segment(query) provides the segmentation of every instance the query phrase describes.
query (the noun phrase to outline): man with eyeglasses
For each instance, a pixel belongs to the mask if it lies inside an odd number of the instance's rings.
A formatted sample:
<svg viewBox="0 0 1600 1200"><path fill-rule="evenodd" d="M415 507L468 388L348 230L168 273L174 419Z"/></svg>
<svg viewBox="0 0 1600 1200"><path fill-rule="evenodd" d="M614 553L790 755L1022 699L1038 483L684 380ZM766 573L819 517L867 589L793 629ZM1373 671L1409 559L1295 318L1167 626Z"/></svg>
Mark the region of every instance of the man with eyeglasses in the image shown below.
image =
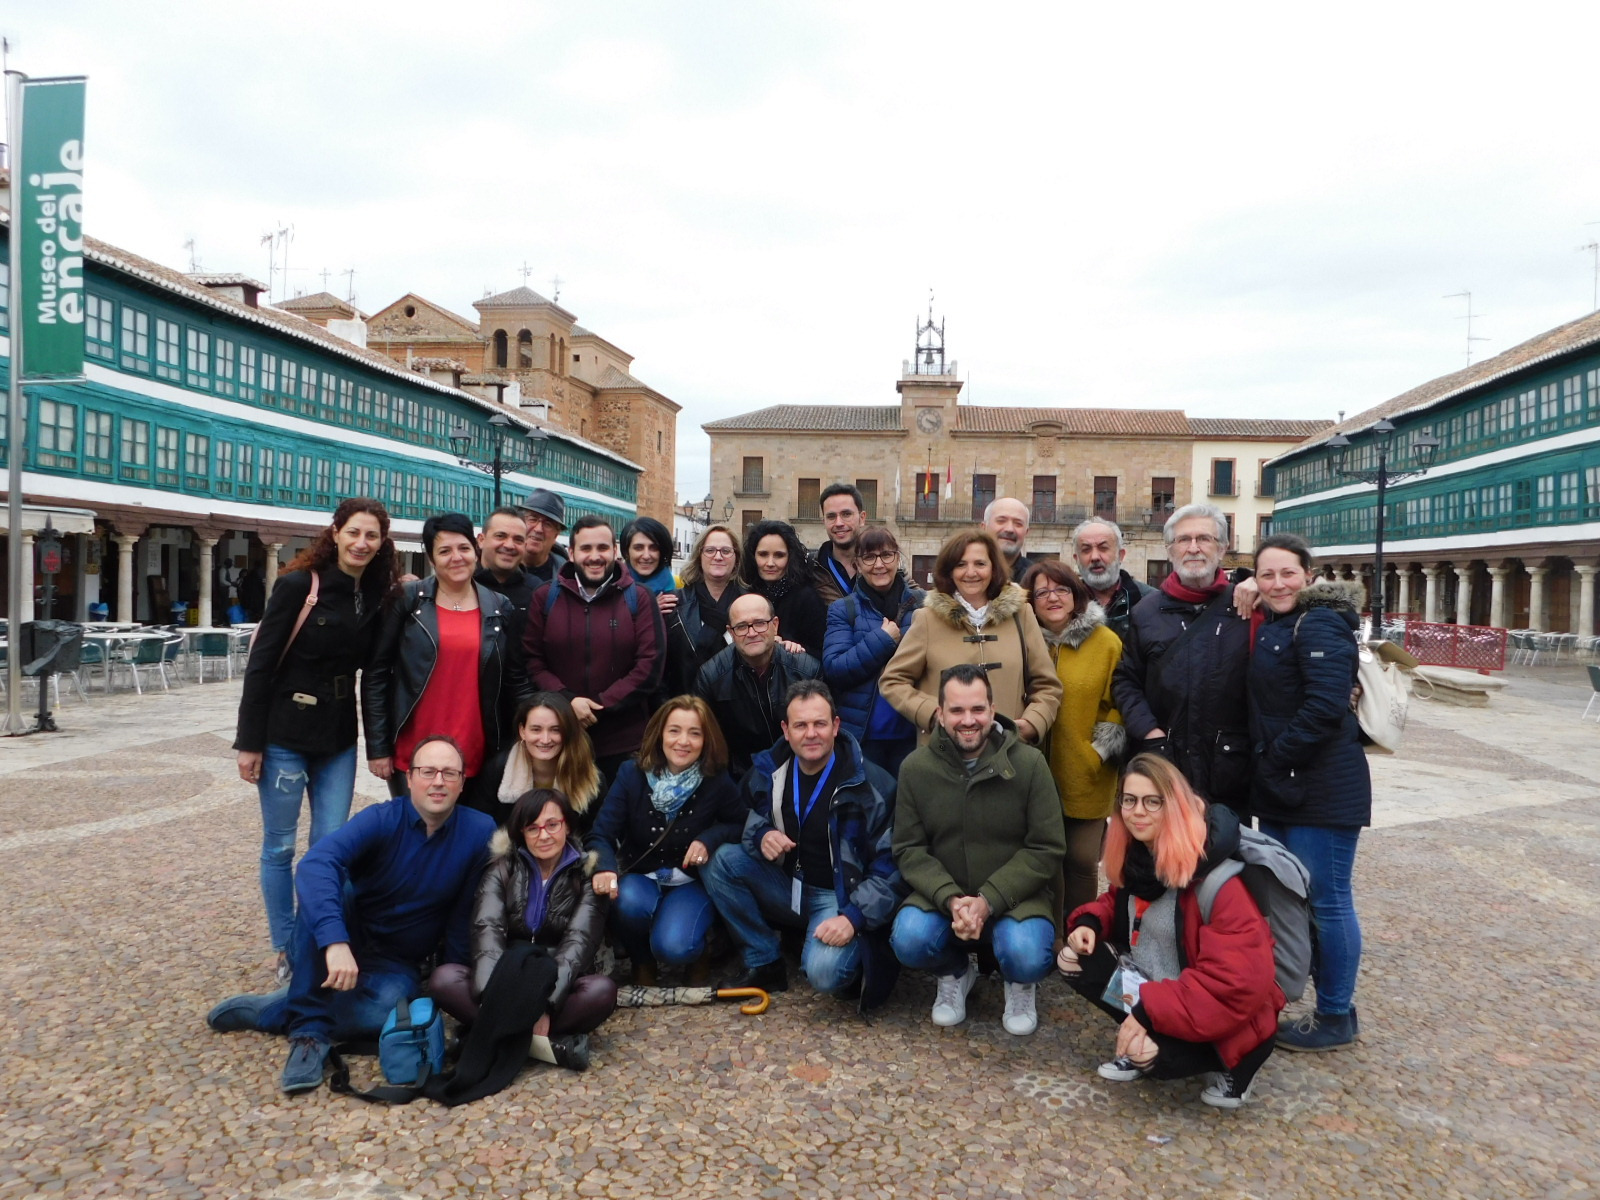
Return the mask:
<svg viewBox="0 0 1600 1200"><path fill-rule="evenodd" d="M1112 691L1133 749L1158 751L1182 770L1195 790L1210 802L1226 805L1247 818L1251 765L1246 683L1253 618L1238 616L1234 587L1220 568L1229 537L1226 516L1212 504L1191 504L1174 511L1163 530L1173 570L1158 589L1134 606L1122 657L1113 678Z"/></svg>
<svg viewBox="0 0 1600 1200"><path fill-rule="evenodd" d="M462 753L452 739L433 735L415 746L408 775L409 795L367 807L308 851L295 874L298 912L288 948L291 977L288 987L267 995L238 995L214 1007L206 1021L218 1033L248 1030L288 1035L291 1050L280 1083L289 1095L320 1087L330 1046L337 1041L376 1038L397 1001L418 995L423 965L438 951L441 963L469 963L471 905L496 824L490 816L457 806L464 778Z"/></svg>
<svg viewBox="0 0 1600 1200"><path fill-rule="evenodd" d="M814 552L811 566L814 585L824 604L830 605L850 591L858 570L856 556L858 540L867 523L863 498L858 488L850 484L837 482L823 490L819 503L821 516L829 540Z"/></svg>
<svg viewBox="0 0 1600 1200"><path fill-rule="evenodd" d="M531 492L522 510L527 525L521 565L527 574L541 583L550 583L567 559L556 539L567 527L564 498L554 492L540 488Z"/></svg>
<svg viewBox="0 0 1600 1200"><path fill-rule="evenodd" d="M728 744L731 776L738 781L750 768L755 755L774 746L782 737L784 698L791 684L799 680L822 678L821 664L809 654L792 652L779 642L779 621L768 599L752 592L733 601L728 610L728 627L733 641L700 669L694 691L710 706Z"/></svg>

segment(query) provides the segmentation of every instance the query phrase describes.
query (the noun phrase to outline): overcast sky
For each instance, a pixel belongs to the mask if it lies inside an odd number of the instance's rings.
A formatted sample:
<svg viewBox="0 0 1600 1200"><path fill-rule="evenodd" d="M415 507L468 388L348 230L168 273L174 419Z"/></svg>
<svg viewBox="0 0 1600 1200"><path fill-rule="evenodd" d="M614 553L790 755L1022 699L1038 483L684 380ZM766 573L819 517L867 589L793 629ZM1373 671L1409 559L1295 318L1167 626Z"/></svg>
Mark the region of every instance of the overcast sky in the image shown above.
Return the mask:
<svg viewBox="0 0 1600 1200"><path fill-rule="evenodd" d="M186 270L191 236L202 268L267 274L263 232L292 224L290 291L345 290L353 266L356 303L372 312L410 290L470 317L472 300L528 281L594 330L636 356L634 373L680 403L678 493L703 496L708 473L702 422L780 402L889 403L931 287L970 398L980 404L1176 407L1198 416L1325 417L1369 406L1466 363L1465 301L1444 296L1470 289L1480 358L1592 310L1600 193L1595 114L1600 5L1158 5L803 3L214 3L10 0L0 17L23 72L89 75L87 228L102 239Z"/></svg>

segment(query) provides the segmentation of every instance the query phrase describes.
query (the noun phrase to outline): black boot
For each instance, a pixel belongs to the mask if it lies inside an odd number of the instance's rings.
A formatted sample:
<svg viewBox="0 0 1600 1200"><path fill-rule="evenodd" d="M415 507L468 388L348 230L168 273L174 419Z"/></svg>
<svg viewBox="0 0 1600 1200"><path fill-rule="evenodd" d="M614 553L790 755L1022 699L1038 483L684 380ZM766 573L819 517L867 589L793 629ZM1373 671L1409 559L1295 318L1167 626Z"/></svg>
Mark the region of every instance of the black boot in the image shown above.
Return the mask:
<svg viewBox="0 0 1600 1200"><path fill-rule="evenodd" d="M586 1071L590 1064L589 1038L587 1034L577 1034L548 1039L556 1065L578 1072Z"/></svg>
<svg viewBox="0 0 1600 1200"><path fill-rule="evenodd" d="M781 956L772 962L744 970L740 975L725 980L718 984L719 989L757 988L770 993L787 991L788 986L787 965Z"/></svg>

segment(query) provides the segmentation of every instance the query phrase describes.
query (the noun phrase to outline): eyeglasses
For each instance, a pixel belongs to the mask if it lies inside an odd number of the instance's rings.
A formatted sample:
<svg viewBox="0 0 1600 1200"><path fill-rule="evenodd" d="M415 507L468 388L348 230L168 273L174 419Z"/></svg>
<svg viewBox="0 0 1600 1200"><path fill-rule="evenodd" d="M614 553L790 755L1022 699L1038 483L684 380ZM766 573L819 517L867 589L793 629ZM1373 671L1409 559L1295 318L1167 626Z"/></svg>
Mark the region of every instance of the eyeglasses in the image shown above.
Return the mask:
<svg viewBox="0 0 1600 1200"><path fill-rule="evenodd" d="M1172 544L1181 547L1192 545L1201 548L1218 545L1220 541L1215 535L1186 535L1174 537Z"/></svg>
<svg viewBox="0 0 1600 1200"><path fill-rule="evenodd" d="M1136 807L1141 807L1151 813L1159 812L1162 808L1165 800L1161 795L1141 796L1124 794L1118 797L1119 806L1124 811L1129 811Z"/></svg>
<svg viewBox="0 0 1600 1200"><path fill-rule="evenodd" d="M735 548L729 547L705 546L702 551L702 555L713 557L727 557L735 554Z"/></svg>
<svg viewBox="0 0 1600 1200"><path fill-rule="evenodd" d="M1056 597L1073 597L1070 589L1062 587L1051 587L1049 588L1037 588L1033 590L1032 595L1033 599L1042 599Z"/></svg>
<svg viewBox="0 0 1600 1200"><path fill-rule="evenodd" d="M749 632L764 633L772 622L772 619L761 619L742 622L731 626L731 632L737 636L743 636Z"/></svg>
<svg viewBox="0 0 1600 1200"><path fill-rule="evenodd" d="M411 767L411 773L425 782L430 782L437 778L441 779L447 783L460 783L464 777L464 772L460 769L425 766Z"/></svg>
<svg viewBox="0 0 1600 1200"><path fill-rule="evenodd" d="M875 553L859 555L859 561L864 565L891 565L899 559L899 551L885 551Z"/></svg>
<svg viewBox="0 0 1600 1200"><path fill-rule="evenodd" d="M564 819L559 818L541 823L534 823L527 826L526 830L541 834L554 834L564 828L566 823Z"/></svg>

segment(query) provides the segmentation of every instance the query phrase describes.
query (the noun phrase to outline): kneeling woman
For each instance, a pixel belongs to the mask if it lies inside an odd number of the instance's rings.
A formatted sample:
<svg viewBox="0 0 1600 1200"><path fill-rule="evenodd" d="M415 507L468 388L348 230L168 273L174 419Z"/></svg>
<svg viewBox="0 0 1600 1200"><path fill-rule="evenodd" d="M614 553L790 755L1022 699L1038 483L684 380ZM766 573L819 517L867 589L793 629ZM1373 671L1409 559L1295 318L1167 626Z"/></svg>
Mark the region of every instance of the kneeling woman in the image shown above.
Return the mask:
<svg viewBox="0 0 1600 1200"><path fill-rule="evenodd" d="M534 1034L556 1039L586 1034L599 1026L616 1008L616 986L608 977L592 973L606 918L607 901L595 893L590 883L594 856L584 854L571 805L563 793L549 788L533 788L517 801L506 824L491 840L491 859L479 882L473 913L471 967L444 963L433 972L429 990L443 1009L465 1024L477 1019L478 1005L500 958L511 941L530 941L550 948L559 972L547 1009L534 1028Z"/></svg>
<svg viewBox="0 0 1600 1200"><path fill-rule="evenodd" d="M684 695L669 700L650 719L637 760L623 763L597 817L589 840L598 859L592 887L597 894L614 899L617 933L630 954L633 984L651 986L657 982L657 964L691 965L685 980L690 986L706 982L705 942L714 916L713 904L698 876L719 845L740 840L748 810L726 771L729 751L708 705L699 697Z"/></svg>
<svg viewBox="0 0 1600 1200"><path fill-rule="evenodd" d="M566 796L577 817L576 830L581 833L594 819L602 783L590 742L567 697L555 692L536 692L518 706L515 718L516 741L504 751L486 761L474 789L463 796L462 803L490 815L503 826L519 797L536 788L556 789Z"/></svg>
<svg viewBox="0 0 1600 1200"><path fill-rule="evenodd" d="M1209 922L1203 921L1198 893L1209 870L1233 854L1239 838L1237 817L1225 806L1208 809L1176 768L1156 754L1139 754L1127 765L1118 799L1119 816L1108 824L1103 865L1112 888L1070 915L1068 936L1057 962L1072 987L1120 1022L1114 1059L1098 1068L1101 1076L1120 1083L1146 1076L1169 1079L1211 1073L1200 1099L1215 1107L1236 1108L1248 1098L1253 1079L1272 1051L1284 996L1276 981L1271 931L1240 877L1229 878L1215 894Z"/></svg>

